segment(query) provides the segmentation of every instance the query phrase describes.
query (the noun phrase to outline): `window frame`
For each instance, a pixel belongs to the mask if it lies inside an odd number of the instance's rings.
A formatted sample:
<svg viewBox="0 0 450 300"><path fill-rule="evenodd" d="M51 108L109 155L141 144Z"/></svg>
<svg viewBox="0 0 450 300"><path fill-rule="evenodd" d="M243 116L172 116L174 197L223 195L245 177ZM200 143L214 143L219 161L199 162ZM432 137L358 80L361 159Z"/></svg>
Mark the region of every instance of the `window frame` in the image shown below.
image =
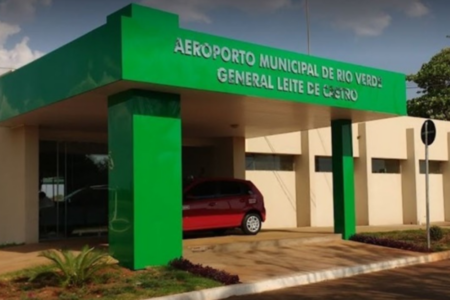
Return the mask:
<svg viewBox="0 0 450 300"><path fill-rule="evenodd" d="M258 153L246 153L245 162L245 167L246 171L264 171L287 172L291 172L295 171L295 155L288 154Z"/></svg>
<svg viewBox="0 0 450 300"><path fill-rule="evenodd" d="M316 173L332 173L333 171L332 157L330 156L324 156L319 155L314 157L314 169ZM320 164L321 165L318 161L322 159L329 160L329 169L327 168L323 169L319 169Z"/></svg>
<svg viewBox="0 0 450 300"><path fill-rule="evenodd" d="M402 164L400 159L396 159L378 158L375 157L371 158L371 173L374 174L401 174L402 172ZM376 162L383 162L384 164L384 168L376 170L373 168L376 166ZM395 163L396 164L395 168L391 169L392 165L391 163ZM381 170L385 170L384 172Z"/></svg>

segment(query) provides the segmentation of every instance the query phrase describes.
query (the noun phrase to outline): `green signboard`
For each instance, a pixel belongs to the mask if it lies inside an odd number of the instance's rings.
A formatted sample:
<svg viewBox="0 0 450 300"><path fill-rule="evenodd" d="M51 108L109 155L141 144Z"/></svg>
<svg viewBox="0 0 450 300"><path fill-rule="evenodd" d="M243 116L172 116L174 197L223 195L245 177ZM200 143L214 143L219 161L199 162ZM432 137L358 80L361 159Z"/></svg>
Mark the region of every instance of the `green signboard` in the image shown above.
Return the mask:
<svg viewBox="0 0 450 300"><path fill-rule="evenodd" d="M122 80L128 80L177 87L258 97L402 115L406 114L406 96L405 75L397 73L329 60L196 32L179 28L178 16L150 8L132 4L109 16L106 24L78 39L10 74L0 77L0 122L85 92Z"/></svg>
<svg viewBox="0 0 450 300"><path fill-rule="evenodd" d="M173 18L164 18L159 15L167 13L136 6L131 14L133 18L124 18L122 27L123 59L123 71L124 79L195 89L323 105L404 115L406 114L406 99L405 76L402 74L324 59L291 52L181 29ZM158 20L158 22L142 21L147 20ZM137 10L146 10L138 14Z"/></svg>

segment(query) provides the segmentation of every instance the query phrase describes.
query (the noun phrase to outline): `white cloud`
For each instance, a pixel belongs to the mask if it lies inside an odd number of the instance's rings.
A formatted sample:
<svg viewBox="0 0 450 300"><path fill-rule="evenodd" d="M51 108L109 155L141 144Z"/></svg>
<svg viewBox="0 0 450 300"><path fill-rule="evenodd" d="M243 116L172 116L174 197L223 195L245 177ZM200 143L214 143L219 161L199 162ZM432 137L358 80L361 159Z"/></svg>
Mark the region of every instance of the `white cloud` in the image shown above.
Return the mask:
<svg viewBox="0 0 450 300"><path fill-rule="evenodd" d="M6 67L18 68L42 56L44 54L38 51L34 51L28 46L29 38L25 37L11 49L6 49L3 47L0 48L0 62L1 66Z"/></svg>
<svg viewBox="0 0 450 300"><path fill-rule="evenodd" d="M142 0L141 4L155 8L175 13L179 15L181 21L211 23L212 21L209 15L211 11L223 8L232 8L243 11L247 13L251 13L264 14L269 13L286 8L300 8L302 4L300 0L188 0L173 0L169 1L157 0Z"/></svg>
<svg viewBox="0 0 450 300"><path fill-rule="evenodd" d="M405 10L407 15L411 17L421 17L428 14L430 11L428 7L423 3L420 1L412 1L405 3L406 2L402 1L402 5L398 6L400 10Z"/></svg>
<svg viewBox="0 0 450 300"><path fill-rule="evenodd" d="M20 32L20 27L16 25L12 25L7 23L4 23L0 21L0 45L4 45L7 39L11 36L16 34Z"/></svg>
<svg viewBox="0 0 450 300"><path fill-rule="evenodd" d="M424 16L430 12L428 7L421 0L332 0L310 0L311 14L314 17L320 18L331 25L343 30L348 30L359 36L377 36L383 33L390 25L393 17L392 12L398 12L406 15L409 17L416 18Z"/></svg>
<svg viewBox="0 0 450 300"><path fill-rule="evenodd" d="M211 21L210 17L207 14L210 8L210 1L198 0L192 0L188 2L180 0L169 1L149 0L144 0L140 3L154 8L163 10L178 14L182 21L188 21L210 23Z"/></svg>
<svg viewBox="0 0 450 300"><path fill-rule="evenodd" d="M46 6L51 5L52 0L4 0L0 5L0 74L7 72L9 72L8 68L16 69L38 58L44 54L40 52L32 50L29 46L29 37L24 36L20 42L11 47L7 47L6 43L10 37L20 33L21 30L20 25L24 22L31 21L35 15L37 7L41 5Z"/></svg>

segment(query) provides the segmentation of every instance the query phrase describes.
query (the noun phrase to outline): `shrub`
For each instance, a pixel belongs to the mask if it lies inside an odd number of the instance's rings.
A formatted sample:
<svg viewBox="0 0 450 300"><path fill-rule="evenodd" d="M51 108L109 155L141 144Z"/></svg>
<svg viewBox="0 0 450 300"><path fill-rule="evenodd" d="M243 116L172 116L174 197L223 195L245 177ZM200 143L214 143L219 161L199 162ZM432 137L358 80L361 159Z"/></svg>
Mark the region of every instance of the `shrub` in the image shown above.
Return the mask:
<svg viewBox="0 0 450 300"><path fill-rule="evenodd" d="M438 226L432 226L430 229L430 236L431 240L436 241L437 241L441 240L444 236L442 229Z"/></svg>
<svg viewBox="0 0 450 300"><path fill-rule="evenodd" d="M356 234L349 238L352 241L381 246L399 249L404 250L427 253L432 251L422 246L412 243L389 239L385 238L380 238L368 235Z"/></svg>
<svg viewBox="0 0 450 300"><path fill-rule="evenodd" d="M79 287L91 281L94 275L103 268L107 267L109 255L106 253L94 250L94 248L89 248L85 246L78 255L74 255L73 252L66 250L48 250L40 253L39 256L44 257L50 260L54 263L55 271L54 271L60 278L63 286L74 286ZM40 274L37 274L29 279L33 281L37 279Z"/></svg>
<svg viewBox="0 0 450 300"><path fill-rule="evenodd" d="M186 271L192 274L214 280L221 283L225 285L229 285L241 283L238 275L232 275L224 271L218 270L208 266L204 266L200 264L194 264L187 259L179 258L181 259L176 259L170 262L170 266L176 269Z"/></svg>

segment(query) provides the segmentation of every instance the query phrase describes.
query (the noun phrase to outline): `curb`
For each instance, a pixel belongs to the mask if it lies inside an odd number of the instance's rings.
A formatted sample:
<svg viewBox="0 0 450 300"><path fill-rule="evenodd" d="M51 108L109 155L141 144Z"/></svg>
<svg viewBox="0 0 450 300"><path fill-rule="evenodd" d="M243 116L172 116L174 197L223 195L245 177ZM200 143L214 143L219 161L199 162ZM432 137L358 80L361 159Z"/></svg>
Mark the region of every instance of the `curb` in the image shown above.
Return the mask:
<svg viewBox="0 0 450 300"><path fill-rule="evenodd" d="M412 257L407 257L369 264L347 267L343 267L314 272L309 272L299 273L287 276L279 277L252 283L247 283L221 287L161 297L151 298L151 300L197 300L201 299L208 300L217 300L224 299L235 296L239 296L262 293L272 291L331 280L340 279L354 276L387 270L440 261L450 259L450 251L442 252Z"/></svg>

